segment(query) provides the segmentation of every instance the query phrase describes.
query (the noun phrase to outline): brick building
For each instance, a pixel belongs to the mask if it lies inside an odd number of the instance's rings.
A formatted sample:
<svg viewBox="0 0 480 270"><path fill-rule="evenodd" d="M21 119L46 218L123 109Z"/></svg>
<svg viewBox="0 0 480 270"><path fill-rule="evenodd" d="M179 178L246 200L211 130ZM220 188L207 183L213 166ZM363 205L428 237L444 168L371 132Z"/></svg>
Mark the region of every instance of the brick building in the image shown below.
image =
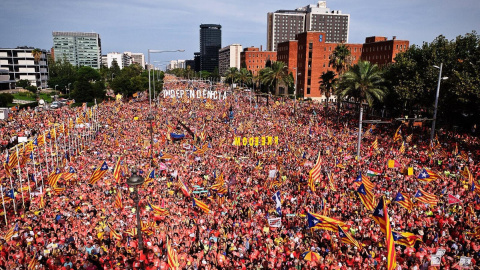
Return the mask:
<svg viewBox="0 0 480 270"><path fill-rule="evenodd" d="M273 51L262 51L261 48L251 47L247 47L242 51L240 55L241 63L241 67L244 67L251 71L253 76L258 75L259 70L264 69L268 60L272 61L277 61L277 52Z"/></svg>
<svg viewBox="0 0 480 270"><path fill-rule="evenodd" d="M409 46L409 40L397 40L395 35L392 40L389 40L385 37L372 36L374 37L367 37L365 42L363 45L362 55L362 59L381 66L393 62L396 55L401 52L405 52Z"/></svg>
<svg viewBox="0 0 480 270"><path fill-rule="evenodd" d="M305 97L319 100L324 102L326 98L320 89L321 81L320 76L325 72L331 70L335 72L334 68L329 66L329 61L330 55L340 43L329 43L325 42L325 32L305 32L296 35L296 40L286 41L278 44L278 61L284 62L295 77L295 68L297 68L297 93ZM393 62L397 53L403 52L409 47L409 41L396 39L388 40L384 37L368 37L364 44L346 44L351 53L350 60L352 65L357 63L360 59L369 61L374 64L383 65ZM337 97L331 96L329 101L335 102Z"/></svg>

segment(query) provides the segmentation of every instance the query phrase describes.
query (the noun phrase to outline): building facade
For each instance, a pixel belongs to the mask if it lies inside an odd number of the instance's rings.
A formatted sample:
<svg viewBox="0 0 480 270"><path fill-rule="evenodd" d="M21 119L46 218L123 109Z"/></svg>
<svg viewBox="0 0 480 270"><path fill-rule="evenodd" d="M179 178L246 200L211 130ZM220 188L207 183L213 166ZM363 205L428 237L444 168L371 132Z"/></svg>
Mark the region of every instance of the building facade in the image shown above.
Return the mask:
<svg viewBox="0 0 480 270"><path fill-rule="evenodd" d="M253 76L256 76L261 69L265 68L268 61L277 61L277 52L273 51L261 51L261 49L254 47L248 47L243 49L240 56L241 60L241 67L244 67L251 72Z"/></svg>
<svg viewBox="0 0 480 270"><path fill-rule="evenodd" d="M333 67L329 66L330 58L335 49L340 43L329 43L325 41L326 32L315 32L311 31L298 34L295 41L287 41L278 44L277 60L284 62L297 80L297 93L305 97L319 100L324 102L327 98L321 88L321 81L320 77L324 72L331 71L336 72ZM394 58L398 53L406 51L409 45L409 41L405 40L397 40L395 36L391 41L384 37L367 37L365 43L361 44L345 44L350 51L350 55L347 61L352 65L356 64L360 60L367 60L374 64L383 65L394 62ZM335 102L337 97L330 95L329 101Z"/></svg>
<svg viewBox="0 0 480 270"><path fill-rule="evenodd" d="M213 72L218 66L218 62L219 58L218 54L221 47L221 25L215 24L201 24L200 27L200 70L203 71Z"/></svg>
<svg viewBox="0 0 480 270"><path fill-rule="evenodd" d="M8 89L15 88L15 83L19 80L29 80L31 85L38 87L45 88L47 87L48 75L48 71L47 50L40 50L41 53L37 62L31 52L36 48L30 47L18 47L16 48L8 48L0 49L0 70L3 70L2 80L3 84L2 88L6 88L8 83ZM8 81L6 76L8 70Z"/></svg>
<svg viewBox="0 0 480 270"><path fill-rule="evenodd" d="M314 4L292 10L279 10L275 12L271 12L267 14L267 50L272 51L277 51L277 44L283 42L295 39L295 35L301 33L309 31L318 31L326 33L325 38L326 42L334 43L348 42L348 37L350 18L350 14L344 14L339 10L331 10L327 8L326 1L319 1L315 6Z"/></svg>
<svg viewBox="0 0 480 270"><path fill-rule="evenodd" d="M372 63L382 66L386 64L394 62L394 59L398 53L404 52L408 49L409 45L409 40L397 40L395 35L392 40L388 40L386 37L374 36L372 37L367 37L363 45L362 54L362 60L366 60Z"/></svg>
<svg viewBox="0 0 480 270"><path fill-rule="evenodd" d="M96 33L72 32L53 32L53 45L55 60L57 60L65 57L73 66L88 66L96 69L100 68L102 64L101 43L100 35Z"/></svg>
<svg viewBox="0 0 480 270"><path fill-rule="evenodd" d="M132 65L133 63L138 64L143 68L145 68L145 57L143 53L137 53L125 52L125 54L128 54L131 58Z"/></svg>
<svg viewBox="0 0 480 270"><path fill-rule="evenodd" d="M242 51L242 46L239 44L234 44L227 46L219 50L219 74L223 77L229 68L236 67L239 71L240 69L240 54Z"/></svg>

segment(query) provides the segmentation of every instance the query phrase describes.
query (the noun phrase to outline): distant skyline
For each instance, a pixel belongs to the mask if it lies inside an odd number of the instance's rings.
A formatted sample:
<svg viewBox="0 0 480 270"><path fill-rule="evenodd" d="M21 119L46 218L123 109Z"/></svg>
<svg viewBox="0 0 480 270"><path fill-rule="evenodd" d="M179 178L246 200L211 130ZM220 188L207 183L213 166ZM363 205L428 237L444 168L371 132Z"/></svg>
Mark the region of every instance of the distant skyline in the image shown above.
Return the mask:
<svg viewBox="0 0 480 270"><path fill-rule="evenodd" d="M280 0L244 1L222 0L185 0L181 1L161 0L101 0L58 1L50 0L37 1L29 0L3 0L0 16L1 33L0 48L8 48L20 46L29 46L49 50L53 45L52 31L63 31L95 32L101 35L102 53L131 51L144 53L147 61L147 49L169 50L184 49L183 53L171 53L151 54L152 61L165 61L179 59L193 59L193 53L199 51L199 24L222 24L222 47L232 44L241 44L244 48L252 46L266 48L267 13L282 9L293 9L319 2L311 0L294 1ZM434 0L413 0L395 1L365 0L360 2L355 0L328 0L327 7L350 15L349 43L363 43L368 36L385 36L390 39L395 35L398 39L409 40L411 45L420 45L424 42L430 42L442 33L449 41L460 35L480 30L480 5L478 0L460 0L456 1Z"/></svg>

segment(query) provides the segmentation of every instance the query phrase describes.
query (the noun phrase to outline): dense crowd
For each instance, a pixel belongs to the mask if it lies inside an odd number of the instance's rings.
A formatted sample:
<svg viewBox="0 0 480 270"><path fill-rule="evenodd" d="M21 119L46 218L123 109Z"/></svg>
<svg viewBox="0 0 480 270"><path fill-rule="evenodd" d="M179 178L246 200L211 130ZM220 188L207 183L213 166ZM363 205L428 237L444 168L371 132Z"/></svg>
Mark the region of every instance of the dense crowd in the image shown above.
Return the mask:
<svg viewBox="0 0 480 270"><path fill-rule="evenodd" d="M170 269L167 250L169 245L178 258L178 269L387 269L386 237L358 196L356 180L360 173L365 177L368 170L379 172L368 179L374 184L373 193L376 199L385 198L392 228L395 232L409 232L419 238L410 245L395 245L397 269L460 269L460 257L470 257L471 269L480 269L480 231L470 235L479 227L480 199L477 185L480 174L478 138L440 130L434 144L429 143L429 129L404 125L397 123L365 127L360 159L356 158L358 116L355 109L337 112L332 108L326 111L321 103L297 101L279 99L266 106L266 99L251 99L250 93L234 92L225 100L161 98L151 107L145 94L129 100L103 102L94 109L79 107L36 112L30 109L17 112L7 121L1 123L2 140L13 146L12 139L25 136L33 139L56 130L59 134L32 150L36 158L12 169L10 177L4 166L0 172L4 210L0 230L0 269L134 269ZM307 213L318 213L344 222L350 235L359 242L360 246L342 243L337 231L309 228ZM436 205L415 201L411 212L394 200L398 192L413 198L419 188L436 196L439 200ZM133 189L126 184L135 167L146 180L154 169L154 180L139 187L140 207L136 209ZM235 137L253 137L278 136L278 144L257 142L234 145ZM72 167L76 172L72 178L61 177L55 186L50 186L47 180L56 167L66 174ZM309 173L317 163L321 163L321 173L313 191L309 184ZM186 89L208 87L204 84L190 85L170 77L168 88L182 87ZM425 167L441 176L429 182L420 180L416 177ZM138 210L141 218L144 248L140 251L135 227ZM104 161L109 167L108 172L94 184L88 182ZM431 258L440 251L444 253L439 266L431 266ZM14 147L2 156L2 164L18 149ZM204 203L208 210L193 204L194 197ZM180 140L172 138L171 133L182 133L186 136ZM449 194L461 201L448 204ZM398 166L388 168L388 160L395 160ZM120 173L118 182L113 172L118 165ZM275 193L280 195L280 211L274 197ZM149 114L154 115L153 126L146 119ZM216 91L227 90L226 86L216 85ZM12 187L14 200L7 200ZM152 211L159 207L167 212ZM401 138L394 142L395 133ZM471 175L465 176L466 166Z"/></svg>

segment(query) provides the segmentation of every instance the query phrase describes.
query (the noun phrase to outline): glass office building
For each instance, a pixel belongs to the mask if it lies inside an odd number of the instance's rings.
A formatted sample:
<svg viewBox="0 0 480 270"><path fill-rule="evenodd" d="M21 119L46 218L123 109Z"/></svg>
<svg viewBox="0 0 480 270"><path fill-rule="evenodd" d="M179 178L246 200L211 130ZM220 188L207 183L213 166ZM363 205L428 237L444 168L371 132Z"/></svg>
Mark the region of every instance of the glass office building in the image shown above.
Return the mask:
<svg viewBox="0 0 480 270"><path fill-rule="evenodd" d="M96 69L100 68L102 63L101 52L101 42L100 35L96 33L72 32L53 32L53 47L55 60L61 59L65 57L73 66L88 66Z"/></svg>
<svg viewBox="0 0 480 270"><path fill-rule="evenodd" d="M219 57L219 51L221 48L221 25L215 24L201 24L200 27L200 70L205 71L212 72L218 67Z"/></svg>

